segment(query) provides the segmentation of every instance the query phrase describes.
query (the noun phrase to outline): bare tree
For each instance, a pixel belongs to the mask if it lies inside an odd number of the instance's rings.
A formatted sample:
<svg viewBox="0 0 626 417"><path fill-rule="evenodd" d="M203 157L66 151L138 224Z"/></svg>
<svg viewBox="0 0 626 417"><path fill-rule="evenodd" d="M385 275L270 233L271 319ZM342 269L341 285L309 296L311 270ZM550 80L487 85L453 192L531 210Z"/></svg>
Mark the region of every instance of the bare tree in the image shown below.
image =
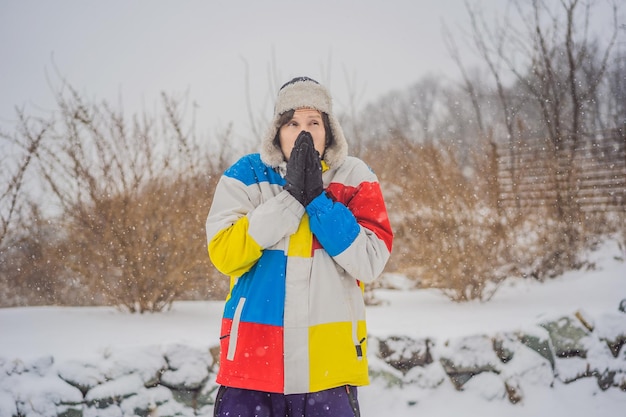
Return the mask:
<svg viewBox="0 0 626 417"><path fill-rule="evenodd" d="M576 227L580 211L575 202L577 179L573 162L575 151L580 145L586 132L590 102L596 99L598 88L606 73L610 56L617 34L617 25L614 21L614 31L604 51L598 52L588 35L588 26L591 4L575 0L560 1L560 8L553 11L540 1L533 0L531 14L526 21L529 42L525 45L532 50L530 72L521 72L509 59L510 67L540 108L548 136L553 165L552 175L556 190L554 205L559 222L562 226L561 234L563 238L562 248L559 252L564 259L554 261L570 267L577 265L575 253L580 242ZM549 16L548 25L544 25L544 16ZM523 10L518 6L521 15Z"/></svg>
<svg viewBox="0 0 626 417"><path fill-rule="evenodd" d="M407 110L412 121L410 129L415 133L422 142L431 142L435 139L434 134L434 130L436 122L438 104L440 103L441 85L440 79L432 75L428 75L420 79L419 81L409 88L408 93L409 101Z"/></svg>
<svg viewBox="0 0 626 417"><path fill-rule="evenodd" d="M350 127L353 135L365 144L372 144L386 137L393 139L402 137L420 143L436 141L441 119L447 115L444 103L446 92L444 92L441 81L433 76L425 76L404 90L393 91L384 95L377 100L367 105L358 116L353 112L345 124Z"/></svg>
<svg viewBox="0 0 626 417"><path fill-rule="evenodd" d="M93 294L107 303L119 305L132 312L157 311L168 308L175 299L193 292L195 288L207 288L211 278L218 279L218 274L209 266L204 231L204 222L214 186L225 165L224 154L219 142L213 147L201 146L192 125L184 124L186 102L162 95L163 114L160 118L145 115L126 118L122 110L113 109L105 102L98 104L87 103L69 84L65 83L56 93L58 109L53 128L46 130L47 141L38 154L37 162L41 173L57 202L61 215L52 220L60 231L60 241L55 244L54 253L74 275L87 284ZM224 291L223 286L215 281L217 290Z"/></svg>
<svg viewBox="0 0 626 417"><path fill-rule="evenodd" d="M550 158L548 175L555 190L552 207L559 226L557 233L563 240L555 245L553 264L569 268L575 266L580 239L577 226L581 213L575 199L578 184L576 167L573 163L576 151L589 135L594 124L594 103L599 102L598 91L605 77L617 33L616 6L613 7L613 31L606 43L600 44L589 32L589 21L595 3L578 0L562 0L558 3L534 0L530 2L513 2L517 15L516 19L510 21L506 15L501 22L487 20L479 10L467 7L471 23L471 38L474 49L491 74L502 113L507 136L513 192L517 195L518 171L523 168L516 165L518 144L524 139L521 134L525 126L534 124L532 120L524 122L525 117L537 115L547 138L545 157ZM476 95L476 89L467 76L456 48L452 47L451 51L463 73L467 91L471 94L479 118L480 103ZM503 80L514 79L513 85L507 87ZM511 21L520 22L516 26Z"/></svg>
<svg viewBox="0 0 626 417"><path fill-rule="evenodd" d="M455 41L448 28L444 24L443 31L443 35L446 46L451 57L459 69L461 74L463 86L462 88L467 94L470 100L475 115L479 136L485 137L485 128L483 118L483 113L481 99L478 85L470 75L460 55L457 43Z"/></svg>
<svg viewBox="0 0 626 417"><path fill-rule="evenodd" d="M495 98L499 104L499 111L506 136L510 158L515 159L518 140L516 128L519 124L518 114L521 103L510 96L510 90L505 84L505 78L506 63L505 56L510 36L511 26L507 7L501 20L499 19L494 23L488 24L482 11L475 9L466 1L466 7L470 20L471 27L469 37L473 49L485 65L495 87ZM470 77L460 57L456 44L448 34L447 46L462 75L464 87L472 102L483 138L489 138L492 147L496 146L494 137L497 130L493 124L487 132L483 124L483 108L485 101L476 96L480 90ZM513 192L517 197L518 173L515 164L510 166ZM519 210L519 199L516 197L517 206Z"/></svg>
<svg viewBox="0 0 626 417"><path fill-rule="evenodd" d="M365 150L367 142L364 130L357 121L358 119L358 109L365 90L364 85L359 88L358 77L356 73L349 75L344 67L344 76L347 87L348 93L346 108L347 117L342 117L341 122L344 129L345 133L349 135L350 149L352 154L356 156L361 156Z"/></svg>
<svg viewBox="0 0 626 417"><path fill-rule="evenodd" d="M20 132L8 133L0 130L0 138L4 143L0 145L3 150L0 162L0 180L2 184L0 191L0 248L2 248L16 220L19 216L27 195L24 191L27 174L42 145L47 132L50 127L50 122L40 118L31 118L26 116L23 110L17 109L18 124L21 128Z"/></svg>
<svg viewBox="0 0 626 417"><path fill-rule="evenodd" d="M623 141L626 137L626 47L616 53L613 61L608 72L607 82L604 86L604 94L608 99L604 104L604 111L598 109L597 114L606 116L599 121L602 130L606 129L608 125L619 131ZM623 29L626 33L626 24ZM599 107L602 104L598 102Z"/></svg>

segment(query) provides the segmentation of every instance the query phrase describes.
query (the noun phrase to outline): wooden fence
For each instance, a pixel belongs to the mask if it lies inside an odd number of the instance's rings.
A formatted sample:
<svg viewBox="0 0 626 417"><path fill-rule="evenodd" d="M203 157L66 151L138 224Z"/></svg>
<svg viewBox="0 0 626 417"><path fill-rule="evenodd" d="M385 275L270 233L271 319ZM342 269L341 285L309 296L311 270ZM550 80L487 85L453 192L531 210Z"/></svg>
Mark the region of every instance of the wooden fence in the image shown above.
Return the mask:
<svg viewBox="0 0 626 417"><path fill-rule="evenodd" d="M555 151L548 139L536 139L520 141L514 145L504 144L497 148L497 155L499 178L499 202L503 208L517 208L556 207L560 204L566 204L563 198L576 205L584 212L624 212L626 208L626 136L613 132L582 140L576 147L564 146Z"/></svg>

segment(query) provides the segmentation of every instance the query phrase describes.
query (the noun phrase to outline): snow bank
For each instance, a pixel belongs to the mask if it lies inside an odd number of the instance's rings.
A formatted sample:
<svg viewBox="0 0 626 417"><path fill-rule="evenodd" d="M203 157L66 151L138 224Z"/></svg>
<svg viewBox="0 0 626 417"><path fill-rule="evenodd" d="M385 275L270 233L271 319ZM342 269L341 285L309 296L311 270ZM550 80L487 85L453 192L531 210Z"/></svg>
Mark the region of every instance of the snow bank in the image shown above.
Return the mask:
<svg viewBox="0 0 626 417"><path fill-rule="evenodd" d="M507 280L490 302L454 304L435 291L410 290L400 277L391 277L397 290L379 289L375 294L382 304L368 308L369 333L368 356L373 384L358 390L363 415L418 415L441 416L471 413L482 417L544 415L570 417L621 414L626 406L626 314L617 308L626 295L626 266L621 253L609 248L597 254L596 270L575 271L545 283L528 280ZM116 416L211 416L216 387L214 380L218 365L214 359L223 302L180 302L167 314L127 315L110 308L63 308L55 307L0 309L0 416L62 416L67 417Z"/></svg>

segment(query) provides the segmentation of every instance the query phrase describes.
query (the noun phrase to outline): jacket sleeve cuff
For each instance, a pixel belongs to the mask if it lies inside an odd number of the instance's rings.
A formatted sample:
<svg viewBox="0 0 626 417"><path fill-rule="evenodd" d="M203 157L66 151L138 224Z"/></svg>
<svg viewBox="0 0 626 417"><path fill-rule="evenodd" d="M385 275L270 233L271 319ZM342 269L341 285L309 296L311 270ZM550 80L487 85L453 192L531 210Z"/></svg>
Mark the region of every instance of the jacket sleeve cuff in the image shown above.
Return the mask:
<svg viewBox="0 0 626 417"><path fill-rule="evenodd" d="M271 247L283 238L296 232L305 210L303 206L287 191L281 191L278 195L259 206L248 214L249 222L248 234L263 248Z"/></svg>
<svg viewBox="0 0 626 417"><path fill-rule="evenodd" d="M308 214L310 219L310 229L330 256L335 256L341 253L353 243L359 234L361 229L356 219L352 213L347 207L340 203L333 202L325 193L322 193L311 202L306 208Z"/></svg>

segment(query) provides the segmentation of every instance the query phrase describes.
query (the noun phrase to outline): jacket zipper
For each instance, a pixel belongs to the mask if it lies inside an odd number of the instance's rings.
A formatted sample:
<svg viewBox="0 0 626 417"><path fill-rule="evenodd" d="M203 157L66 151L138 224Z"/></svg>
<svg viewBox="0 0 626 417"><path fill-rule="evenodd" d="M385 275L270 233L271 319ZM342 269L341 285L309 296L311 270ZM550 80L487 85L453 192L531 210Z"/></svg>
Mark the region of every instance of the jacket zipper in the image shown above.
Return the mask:
<svg viewBox="0 0 626 417"><path fill-rule="evenodd" d="M348 385L345 385L349 402L355 417L360 417L360 411L357 398L356 397L356 388Z"/></svg>

